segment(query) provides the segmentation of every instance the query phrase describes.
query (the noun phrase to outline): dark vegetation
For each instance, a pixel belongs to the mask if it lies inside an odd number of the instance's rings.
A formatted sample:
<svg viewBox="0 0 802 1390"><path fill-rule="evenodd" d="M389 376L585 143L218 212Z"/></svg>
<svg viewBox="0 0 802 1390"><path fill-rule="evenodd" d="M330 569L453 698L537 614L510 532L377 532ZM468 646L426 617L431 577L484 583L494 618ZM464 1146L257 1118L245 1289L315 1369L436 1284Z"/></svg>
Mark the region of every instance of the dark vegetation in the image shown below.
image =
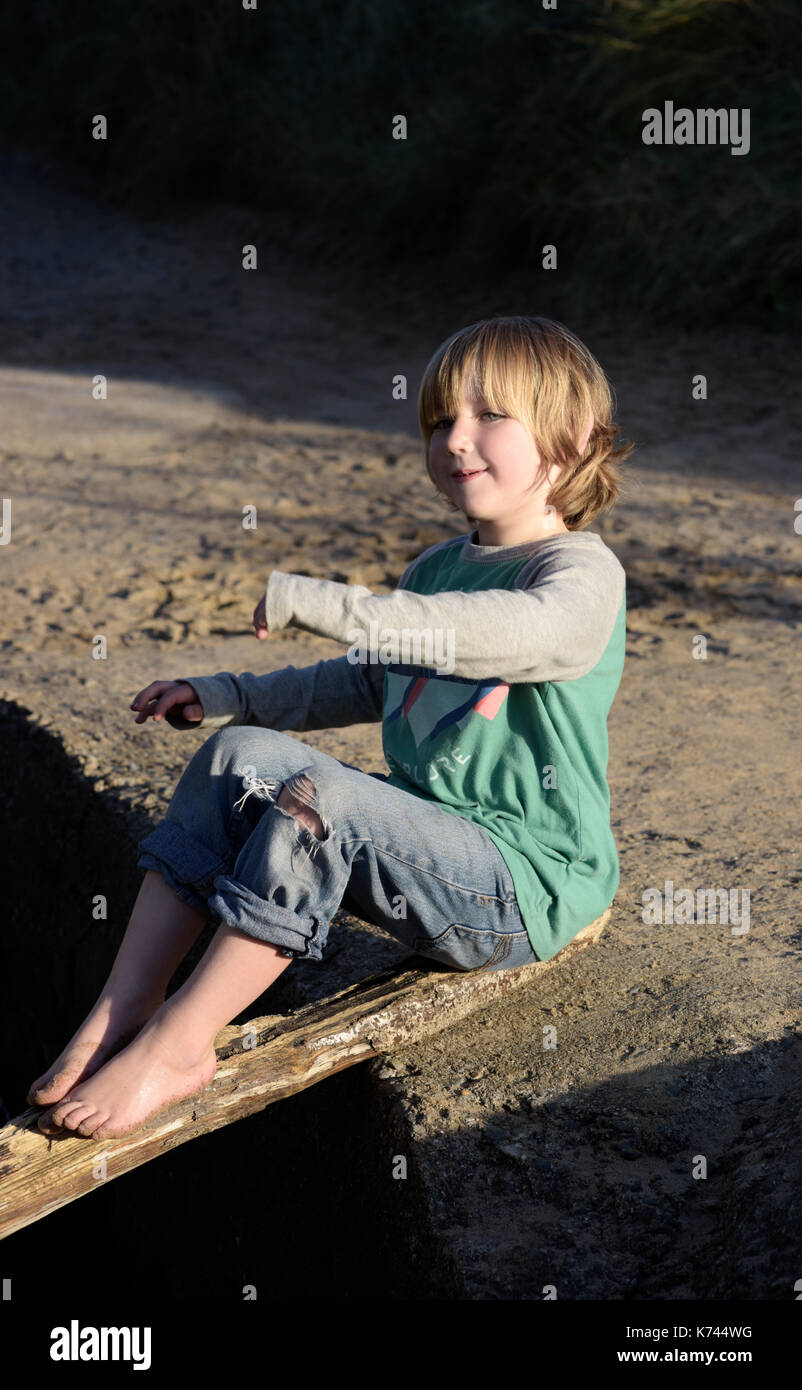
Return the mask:
<svg viewBox="0 0 802 1390"><path fill-rule="evenodd" d="M799 12L796 0L563 0L555 11L528 0L462 0L457 6L423 0L302 0L245 11L238 0L137 0L28 0L0 12L0 138L56 156L120 204L155 214L193 200L221 200L281 215L288 243L303 235L320 260L346 259L372 269L438 260L461 277L528 265L537 284L543 244L557 245L560 273L600 308L636 308L702 325L732 319L786 329L799 309L799 132L802 84L798 75ZM750 151L739 157L723 145L647 146L642 141L642 111L667 101L695 108L750 109ZM100 112L108 118L108 140L92 139L92 117ZM393 119L401 113L409 122L406 140L393 139Z"/></svg>

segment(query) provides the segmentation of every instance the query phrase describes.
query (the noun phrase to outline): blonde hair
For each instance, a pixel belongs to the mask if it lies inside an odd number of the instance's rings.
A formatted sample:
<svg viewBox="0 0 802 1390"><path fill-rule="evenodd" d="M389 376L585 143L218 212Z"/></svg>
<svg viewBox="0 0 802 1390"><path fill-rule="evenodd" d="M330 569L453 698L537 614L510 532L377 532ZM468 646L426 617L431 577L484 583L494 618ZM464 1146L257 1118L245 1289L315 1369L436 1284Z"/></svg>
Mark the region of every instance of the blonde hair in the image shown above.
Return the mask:
<svg viewBox="0 0 802 1390"><path fill-rule="evenodd" d="M429 447L434 426L443 416L454 417L462 400L474 387L492 410L519 420L529 429L546 467L557 461L563 470L549 494L547 503L555 507L569 530L583 530L600 511L614 505L622 485L617 467L636 447L634 443L612 447L621 426L612 424L616 398L601 367L581 341L562 324L548 318L522 315L488 318L457 331L440 345L425 369L418 396L419 425L426 449L426 465L430 478ZM579 448L593 418L585 448Z"/></svg>

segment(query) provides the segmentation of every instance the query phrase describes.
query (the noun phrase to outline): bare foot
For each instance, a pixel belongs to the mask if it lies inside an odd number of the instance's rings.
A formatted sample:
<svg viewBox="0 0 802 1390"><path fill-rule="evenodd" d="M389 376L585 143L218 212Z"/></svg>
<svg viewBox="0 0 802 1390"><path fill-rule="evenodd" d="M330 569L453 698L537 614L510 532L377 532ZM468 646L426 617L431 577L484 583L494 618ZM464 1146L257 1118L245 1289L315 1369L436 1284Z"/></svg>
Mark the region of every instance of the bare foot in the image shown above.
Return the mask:
<svg viewBox="0 0 802 1390"><path fill-rule="evenodd" d="M132 1040L165 1000L163 994L159 997L132 999L128 1002L106 997L99 999L82 1024L51 1067L32 1083L26 1098L29 1105L51 1105L63 1098L72 1087L95 1072Z"/></svg>
<svg viewBox="0 0 802 1390"><path fill-rule="evenodd" d="M152 1017L133 1041L89 1078L72 1087L70 1094L38 1119L38 1127L49 1135L68 1132L98 1139L117 1137L141 1126L148 1118L178 1101L198 1092L210 1083L216 1071L217 1059L212 1042L199 1050L187 1044L185 1031L179 1020L171 1016L168 1004Z"/></svg>

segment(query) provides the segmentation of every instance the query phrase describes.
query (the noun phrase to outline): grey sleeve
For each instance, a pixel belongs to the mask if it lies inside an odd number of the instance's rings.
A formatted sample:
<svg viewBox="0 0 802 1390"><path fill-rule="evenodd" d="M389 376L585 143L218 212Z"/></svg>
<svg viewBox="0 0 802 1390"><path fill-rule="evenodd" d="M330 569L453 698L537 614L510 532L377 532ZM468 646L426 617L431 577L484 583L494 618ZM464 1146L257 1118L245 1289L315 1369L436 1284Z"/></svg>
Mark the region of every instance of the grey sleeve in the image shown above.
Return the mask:
<svg viewBox="0 0 802 1390"><path fill-rule="evenodd" d="M388 595L374 595L368 588L273 570L266 588L267 623L271 632L291 624L348 644L360 641L372 647L371 625L380 645L388 640L387 634L436 634L440 641L429 645L439 656L446 651L445 660L423 663L456 675L476 679L498 678L513 683L573 680L588 673L598 662L609 640L625 594L625 570L608 546L572 535L567 543L560 537L537 551L522 569L514 589L453 590L424 595L398 588Z"/></svg>
<svg viewBox="0 0 802 1390"><path fill-rule="evenodd" d="M213 730L229 725L252 725L300 732L381 720L382 714L382 697L385 666L376 663L360 664L352 662L345 655L298 669L291 665L266 674L222 672L212 676L180 675L173 679L191 683L205 712L202 721L188 721L173 708L166 715L167 722L177 729L200 729Z"/></svg>

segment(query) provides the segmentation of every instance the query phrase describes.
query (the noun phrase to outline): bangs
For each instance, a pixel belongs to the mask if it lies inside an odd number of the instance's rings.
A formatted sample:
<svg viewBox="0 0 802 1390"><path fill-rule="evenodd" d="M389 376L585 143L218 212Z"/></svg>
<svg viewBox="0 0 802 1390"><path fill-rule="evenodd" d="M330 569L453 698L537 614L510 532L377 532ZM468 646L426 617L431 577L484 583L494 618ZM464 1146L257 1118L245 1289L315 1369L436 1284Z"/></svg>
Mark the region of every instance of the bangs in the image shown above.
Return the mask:
<svg viewBox="0 0 802 1390"><path fill-rule="evenodd" d="M489 409L521 420L531 425L531 411L526 407L532 388L531 369L536 363L521 361L520 342L515 342L494 323L483 322L459 333L446 342L427 367L420 389L418 405L419 423L427 443L438 420L444 417L454 418L464 400L477 394Z"/></svg>

